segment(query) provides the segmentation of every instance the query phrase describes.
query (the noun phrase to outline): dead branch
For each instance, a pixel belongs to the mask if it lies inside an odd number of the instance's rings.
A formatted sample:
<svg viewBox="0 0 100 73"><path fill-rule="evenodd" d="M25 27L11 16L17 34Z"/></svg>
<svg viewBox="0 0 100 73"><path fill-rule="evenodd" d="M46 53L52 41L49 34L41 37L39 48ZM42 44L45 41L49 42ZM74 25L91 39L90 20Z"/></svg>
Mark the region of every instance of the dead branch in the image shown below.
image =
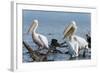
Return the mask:
<svg viewBox="0 0 100 73"><path fill-rule="evenodd" d="M45 55L41 55L39 52L35 51L33 51L33 49L28 45L29 44L24 41L23 42L23 43L23 44L29 52L30 55L33 61L38 61L36 62L41 61L46 61L46 56Z"/></svg>

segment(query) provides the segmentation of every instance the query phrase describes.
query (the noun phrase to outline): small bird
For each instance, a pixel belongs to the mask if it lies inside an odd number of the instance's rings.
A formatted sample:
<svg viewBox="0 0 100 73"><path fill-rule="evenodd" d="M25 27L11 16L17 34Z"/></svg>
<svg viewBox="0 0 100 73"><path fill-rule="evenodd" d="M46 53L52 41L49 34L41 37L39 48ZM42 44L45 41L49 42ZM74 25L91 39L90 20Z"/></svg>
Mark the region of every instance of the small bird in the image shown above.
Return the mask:
<svg viewBox="0 0 100 73"><path fill-rule="evenodd" d="M38 26L38 20L33 20L33 21L28 31L29 34L29 32L32 33L32 38L34 43L37 44L39 49L48 48L49 48L48 44L48 40L47 37L46 37L43 35L36 32L36 30Z"/></svg>
<svg viewBox="0 0 100 73"><path fill-rule="evenodd" d="M51 42L51 46L57 48L55 47L60 47L60 42L59 44L57 39L52 39Z"/></svg>
<svg viewBox="0 0 100 73"><path fill-rule="evenodd" d="M86 39L88 43L88 47L91 48L91 36L88 34L86 34Z"/></svg>

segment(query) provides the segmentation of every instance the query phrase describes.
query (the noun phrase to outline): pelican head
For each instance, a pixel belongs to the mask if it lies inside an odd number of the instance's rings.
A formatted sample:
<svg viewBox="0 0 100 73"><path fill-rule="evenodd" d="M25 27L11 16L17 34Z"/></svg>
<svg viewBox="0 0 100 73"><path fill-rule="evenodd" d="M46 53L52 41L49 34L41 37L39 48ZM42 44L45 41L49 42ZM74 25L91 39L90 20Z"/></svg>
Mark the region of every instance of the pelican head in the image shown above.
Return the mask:
<svg viewBox="0 0 100 73"><path fill-rule="evenodd" d="M69 25L68 25L66 29L65 27L64 33L64 37L63 40L66 36L66 38L69 37L73 36L75 33L77 29L76 22L75 21L71 21Z"/></svg>
<svg viewBox="0 0 100 73"><path fill-rule="evenodd" d="M75 21L71 21L71 24L76 25L76 22Z"/></svg>
<svg viewBox="0 0 100 73"><path fill-rule="evenodd" d="M32 23L34 23L38 24L38 20L36 19L32 21L34 22Z"/></svg>
<svg viewBox="0 0 100 73"><path fill-rule="evenodd" d="M35 21L34 19L28 31L30 34L34 29L35 31L38 25L38 20L35 19Z"/></svg>
<svg viewBox="0 0 100 73"><path fill-rule="evenodd" d="M76 22L75 21L71 21L71 23L75 29L77 29Z"/></svg>

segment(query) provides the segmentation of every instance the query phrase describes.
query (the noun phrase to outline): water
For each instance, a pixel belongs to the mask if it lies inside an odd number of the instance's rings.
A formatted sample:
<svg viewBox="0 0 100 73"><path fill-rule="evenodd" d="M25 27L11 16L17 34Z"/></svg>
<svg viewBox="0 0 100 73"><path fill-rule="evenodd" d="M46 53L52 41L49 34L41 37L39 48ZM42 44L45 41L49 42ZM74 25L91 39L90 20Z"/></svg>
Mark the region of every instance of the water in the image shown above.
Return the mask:
<svg viewBox="0 0 100 73"><path fill-rule="evenodd" d="M70 22L74 20L76 23L78 28L76 34L84 38L85 38L85 34L88 34L86 33L91 32L91 14L89 13L79 13L67 12L63 12L47 11L41 11L23 10L23 40L28 42L32 48L36 48L32 50L36 50L37 49L37 45L35 44L34 43L32 40L31 34L26 35L28 34L26 34L29 28L30 27L33 20L36 19L39 21L39 25L37 29L37 32L44 35L48 38L49 44L51 43L51 39L55 39L54 38L58 40L58 42L61 42L59 43L63 42L62 37L63 39L63 32L65 28ZM31 61L29 54L25 54L27 51L24 46L23 51L23 62L26 62ZM57 57L58 55L57 53L56 58L57 56L56 60L62 60L64 59L64 55L59 54L59 57Z"/></svg>

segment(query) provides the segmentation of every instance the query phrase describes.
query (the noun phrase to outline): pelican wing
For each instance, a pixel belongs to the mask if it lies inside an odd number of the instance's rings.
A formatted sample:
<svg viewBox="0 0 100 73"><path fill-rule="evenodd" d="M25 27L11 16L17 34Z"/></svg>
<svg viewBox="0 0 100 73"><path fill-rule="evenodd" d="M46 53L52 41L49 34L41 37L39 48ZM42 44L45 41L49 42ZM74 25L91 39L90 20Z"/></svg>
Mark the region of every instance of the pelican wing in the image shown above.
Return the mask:
<svg viewBox="0 0 100 73"><path fill-rule="evenodd" d="M44 36L40 34L39 33L39 37L41 41L44 45L44 47L49 48L48 43L48 39Z"/></svg>
<svg viewBox="0 0 100 73"><path fill-rule="evenodd" d="M74 37L77 41L80 47L80 48L84 48L88 46L88 42L83 38L79 36L75 35Z"/></svg>

